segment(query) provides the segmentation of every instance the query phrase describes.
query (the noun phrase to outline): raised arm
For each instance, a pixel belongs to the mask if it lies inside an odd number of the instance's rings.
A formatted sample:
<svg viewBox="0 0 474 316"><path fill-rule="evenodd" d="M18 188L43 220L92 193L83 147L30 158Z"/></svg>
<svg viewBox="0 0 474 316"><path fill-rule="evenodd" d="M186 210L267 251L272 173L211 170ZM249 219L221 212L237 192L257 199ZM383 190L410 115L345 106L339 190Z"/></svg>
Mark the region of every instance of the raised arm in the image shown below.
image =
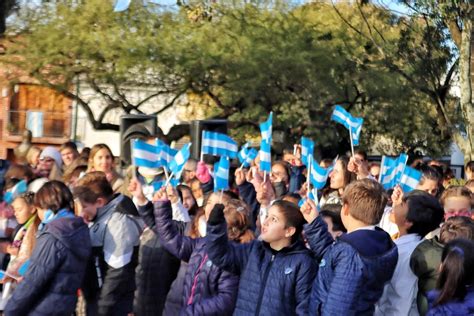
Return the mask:
<svg viewBox="0 0 474 316"><path fill-rule="evenodd" d="M240 274L245 267L247 263L250 251L254 243L246 244L240 244L229 242L227 235L227 226L224 215L224 205L220 204L216 204L213 209L209 217L207 225L206 244L206 249L212 262L221 268L236 274Z"/></svg>

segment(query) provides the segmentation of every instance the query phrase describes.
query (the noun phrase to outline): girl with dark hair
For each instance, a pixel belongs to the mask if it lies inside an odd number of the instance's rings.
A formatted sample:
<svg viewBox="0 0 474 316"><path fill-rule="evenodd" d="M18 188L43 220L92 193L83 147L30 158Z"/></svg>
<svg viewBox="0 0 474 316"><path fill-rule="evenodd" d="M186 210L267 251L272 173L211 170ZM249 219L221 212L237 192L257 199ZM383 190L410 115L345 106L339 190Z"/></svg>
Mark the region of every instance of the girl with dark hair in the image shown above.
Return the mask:
<svg viewBox="0 0 474 316"><path fill-rule="evenodd" d="M234 315L307 315L312 282L317 271L316 261L304 244L301 238L301 232L306 221L296 205L287 201L280 200L274 202L268 211L268 215L262 225L260 240L255 240L248 244L234 244L228 242L228 230L224 215L224 206L220 204L215 205L208 219L206 242L207 251L212 262L226 271L240 275L239 290Z"/></svg>
<svg viewBox="0 0 474 316"><path fill-rule="evenodd" d="M73 197L66 185L58 181L50 181L43 185L41 189L36 193L34 203L37 209L38 215L44 226L37 239L24 280L20 282L7 304L4 311L4 315L71 315L75 310L77 299L77 291L83 279L88 258L91 252L91 245L88 228L81 218L74 216Z"/></svg>
<svg viewBox="0 0 474 316"><path fill-rule="evenodd" d="M442 262L436 290L428 293L428 299L430 308L427 315L429 316L442 315L474 315L474 271L474 242L466 239L455 239L445 246L442 256Z"/></svg>
<svg viewBox="0 0 474 316"><path fill-rule="evenodd" d="M320 205L322 206L325 204L338 204L342 205L342 198L341 198L345 188L348 184L356 179L356 175L348 170L349 160L347 157L343 156L338 159L333 169L329 175L330 181L329 189L324 191L320 201Z"/></svg>

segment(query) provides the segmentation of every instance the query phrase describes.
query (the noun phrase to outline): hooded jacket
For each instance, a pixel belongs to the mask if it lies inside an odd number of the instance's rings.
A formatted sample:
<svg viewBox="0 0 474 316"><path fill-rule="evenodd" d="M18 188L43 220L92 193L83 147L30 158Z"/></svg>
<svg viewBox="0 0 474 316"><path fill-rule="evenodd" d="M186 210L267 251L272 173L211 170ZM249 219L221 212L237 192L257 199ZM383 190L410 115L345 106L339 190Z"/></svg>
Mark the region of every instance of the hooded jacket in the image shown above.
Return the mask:
<svg viewBox="0 0 474 316"><path fill-rule="evenodd" d="M48 223L38 237L36 246L32 254L29 267L24 279L14 291L4 311L5 315L13 315L17 316L26 315L46 315L50 316L57 315L71 315L75 310L77 299L77 291L83 280L87 262L91 252L91 243L87 226L80 217L60 218Z"/></svg>
<svg viewBox="0 0 474 316"><path fill-rule="evenodd" d="M461 316L474 315L474 288L470 287L472 288L468 288L467 293L462 301L454 300L438 306L432 306L439 295L439 291L435 290L429 292L428 294L429 310L426 316L443 316L447 315L454 316Z"/></svg>
<svg viewBox="0 0 474 316"><path fill-rule="evenodd" d="M188 263L187 269L184 280L183 293L183 307L179 315L230 315L234 309L238 286L239 281L238 276L225 271L218 267L208 258L208 254L205 247L205 238L199 238L195 239L184 236L178 230L176 224L172 219L172 215L171 204L167 201L155 202L155 228L162 244L168 251L178 258Z"/></svg>
<svg viewBox="0 0 474 316"><path fill-rule="evenodd" d="M84 296L88 305L88 312L94 315L126 315L132 312L135 287L135 269L138 261L139 241L142 230L142 221L137 217L138 213L135 206L130 198L120 194L115 196L109 203L97 210L97 216L91 224L89 230L92 246L92 255L87 268L85 281L82 288Z"/></svg>
<svg viewBox="0 0 474 316"><path fill-rule="evenodd" d="M223 216L219 223L208 222L206 240L206 246L211 260L218 266L233 273L240 275L240 281L236 308L233 315L307 315L312 283L317 271L317 265L309 250L304 245L302 241L298 241L289 246L277 252L272 250L267 243L257 240L247 244L233 244L228 242L226 223Z"/></svg>
<svg viewBox="0 0 474 316"><path fill-rule="evenodd" d="M398 258L397 248L387 233L377 227L373 230L359 230L343 235L335 241L328 232L326 224L319 215L312 223L305 225L304 231L311 248L320 262L318 274L314 282L310 302L310 315L370 315L374 313L375 304L382 295L385 283L391 280Z"/></svg>

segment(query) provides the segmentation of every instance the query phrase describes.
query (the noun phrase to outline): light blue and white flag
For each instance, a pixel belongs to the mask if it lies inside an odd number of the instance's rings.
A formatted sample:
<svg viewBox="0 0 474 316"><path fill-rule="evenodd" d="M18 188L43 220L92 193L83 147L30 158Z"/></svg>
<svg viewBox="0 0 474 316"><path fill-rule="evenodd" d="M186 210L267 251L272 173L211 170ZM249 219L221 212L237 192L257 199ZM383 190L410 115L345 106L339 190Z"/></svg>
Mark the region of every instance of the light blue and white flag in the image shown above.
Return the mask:
<svg viewBox="0 0 474 316"><path fill-rule="evenodd" d="M229 157L223 156L222 155L219 161L220 162L215 163L214 168L215 172L214 173L214 192L216 192L222 190L227 190L229 187L229 174L230 162Z"/></svg>
<svg viewBox="0 0 474 316"><path fill-rule="evenodd" d="M405 167L405 168L401 177L400 185L404 193L405 192L406 193L416 189L417 186L422 176L421 172L413 168L409 167Z"/></svg>
<svg viewBox="0 0 474 316"><path fill-rule="evenodd" d="M6 192L4 194L3 199L7 204L11 204L17 197L26 192L27 192L28 187L27 182L26 180L22 180L17 183L10 189Z"/></svg>
<svg viewBox="0 0 474 316"><path fill-rule="evenodd" d="M260 127L261 132L262 142L265 141L269 144L271 145L272 139L272 126L273 112L270 112L270 114L267 120L259 125Z"/></svg>
<svg viewBox="0 0 474 316"><path fill-rule="evenodd" d="M314 151L314 142L312 139L304 137L302 137L301 140L301 159L304 165L308 166L308 165L309 160L308 159L309 157L313 157Z"/></svg>
<svg viewBox="0 0 474 316"><path fill-rule="evenodd" d="M322 189L325 185L332 168L327 168L320 167L318 163L313 159L311 163L310 180L311 184L316 188L318 189Z"/></svg>
<svg viewBox="0 0 474 316"><path fill-rule="evenodd" d="M163 180L159 181L154 181L152 184L154 192L155 192L159 190L165 185L165 181Z"/></svg>
<svg viewBox="0 0 474 316"><path fill-rule="evenodd" d="M246 143L242 148L238 154L238 156L239 160L243 167L249 167L253 160L257 157L258 153L258 152L255 148L251 148L249 149L248 147L250 143Z"/></svg>
<svg viewBox="0 0 474 316"><path fill-rule="evenodd" d="M353 145L359 145L359 138L364 119L362 118L353 117L352 115L339 105L336 105L332 114L331 119L343 125L350 131Z"/></svg>
<svg viewBox="0 0 474 316"><path fill-rule="evenodd" d="M385 188L383 189L389 189L395 187L400 181L408 159L408 157L406 154L402 154L396 158L392 158L384 156L382 158L381 168L380 173L379 180L380 184Z"/></svg>
<svg viewBox="0 0 474 316"><path fill-rule="evenodd" d="M317 190L318 189L314 188L313 189L312 188L308 194L308 198L315 202L316 205L319 211L319 201L318 197ZM298 206L300 207L305 203L307 198L305 198L307 197L303 198L299 201Z"/></svg>
<svg viewBox="0 0 474 316"><path fill-rule="evenodd" d="M162 166L160 155L160 148L152 144L149 144L141 140L137 139L132 139L132 164L139 167L158 168Z"/></svg>
<svg viewBox="0 0 474 316"><path fill-rule="evenodd" d="M226 156L232 158L236 158L238 151L238 145L232 138L227 135L215 132L203 131L201 145L201 149L202 153L207 154L221 156Z"/></svg>
<svg viewBox="0 0 474 316"><path fill-rule="evenodd" d="M131 0L117 0L114 8L114 12L121 12L127 10L131 3Z"/></svg>
<svg viewBox="0 0 474 316"><path fill-rule="evenodd" d="M191 143L188 143L183 146L174 157L172 161L170 162L168 166L170 171L171 172L175 175L180 175L183 169L185 164L189 158L190 156L190 149Z"/></svg>
<svg viewBox="0 0 474 316"><path fill-rule="evenodd" d="M262 140L259 153L260 157L260 170L262 171L271 172L271 147L270 143L267 142Z"/></svg>
<svg viewBox="0 0 474 316"><path fill-rule="evenodd" d="M174 149L173 149L163 142L158 139L156 143L160 150L160 156L161 164L164 166L168 166L171 162L178 151Z"/></svg>

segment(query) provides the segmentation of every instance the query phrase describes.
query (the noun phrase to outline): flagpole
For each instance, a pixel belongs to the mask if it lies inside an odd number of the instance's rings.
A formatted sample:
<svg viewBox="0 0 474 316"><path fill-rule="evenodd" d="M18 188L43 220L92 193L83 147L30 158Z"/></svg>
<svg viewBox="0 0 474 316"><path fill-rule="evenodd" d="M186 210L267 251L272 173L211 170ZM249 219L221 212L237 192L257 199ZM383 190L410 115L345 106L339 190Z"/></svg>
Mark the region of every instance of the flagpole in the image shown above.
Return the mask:
<svg viewBox="0 0 474 316"><path fill-rule="evenodd" d="M166 166L163 166L164 171L167 182L169 178L168 170L167 172Z"/></svg>
<svg viewBox="0 0 474 316"><path fill-rule="evenodd" d="M352 157L354 157L354 148L353 141L352 132L349 128L350 139L351 147Z"/></svg>
<svg viewBox="0 0 474 316"><path fill-rule="evenodd" d="M309 155L308 158L308 162L307 179L307 184L306 182L307 188L307 198L309 198L310 188L310 176L312 160L312 155Z"/></svg>
<svg viewBox="0 0 474 316"><path fill-rule="evenodd" d="M221 189L220 191L219 200L219 204L222 204L223 192L225 190Z"/></svg>
<svg viewBox="0 0 474 316"><path fill-rule="evenodd" d="M293 155L294 156L296 157L297 149L297 144L294 144L294 148Z"/></svg>
<svg viewBox="0 0 474 316"><path fill-rule="evenodd" d="M378 179L379 184L381 181L382 175L384 172L383 167L384 169L384 165L385 155L383 155L382 158L381 162L380 171Z"/></svg>
<svg viewBox="0 0 474 316"><path fill-rule="evenodd" d="M170 181L172 178L174 174L173 171L167 180L165 184L165 187L167 187L170 182Z"/></svg>
<svg viewBox="0 0 474 316"><path fill-rule="evenodd" d="M136 180L137 177L136 176L137 168L135 164L134 151L134 147L135 139L132 139L130 143L130 149L132 164L133 168L132 169L132 179L135 180Z"/></svg>
<svg viewBox="0 0 474 316"><path fill-rule="evenodd" d="M406 166L408 159L408 154L407 157L405 161L403 169L401 173L403 177L404 172L406 168ZM401 181L401 176L400 178L400 182L396 184L399 184Z"/></svg>
<svg viewBox="0 0 474 316"><path fill-rule="evenodd" d="M264 177L263 181L265 184L266 180L266 171L264 171Z"/></svg>
<svg viewBox="0 0 474 316"><path fill-rule="evenodd" d="M245 161L244 161L239 168L239 170L242 170L243 166L244 168Z"/></svg>
<svg viewBox="0 0 474 316"><path fill-rule="evenodd" d="M203 155L204 157L203 148L203 140L204 132L205 132L203 129L201 136L201 148L200 157L200 161L203 161Z"/></svg>

